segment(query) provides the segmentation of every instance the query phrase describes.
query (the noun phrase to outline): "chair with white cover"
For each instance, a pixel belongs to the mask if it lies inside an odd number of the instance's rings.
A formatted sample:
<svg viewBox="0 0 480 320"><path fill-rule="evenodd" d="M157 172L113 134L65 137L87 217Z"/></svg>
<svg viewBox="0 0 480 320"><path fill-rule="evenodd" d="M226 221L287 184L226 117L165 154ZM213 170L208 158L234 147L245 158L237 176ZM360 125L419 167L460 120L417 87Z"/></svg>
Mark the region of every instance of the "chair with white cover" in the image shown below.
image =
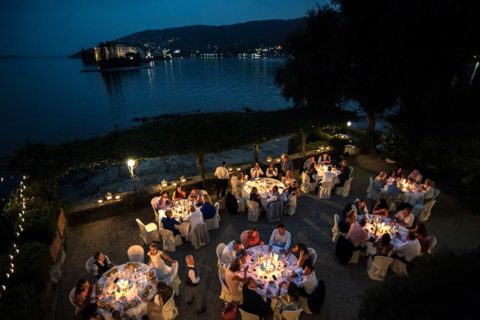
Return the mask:
<svg viewBox="0 0 480 320"><path fill-rule="evenodd" d="M242 195L242 185L241 183L236 176L232 176L230 180L231 186L232 194L237 197L241 197Z"/></svg>
<svg viewBox="0 0 480 320"><path fill-rule="evenodd" d="M136 245L132 245L134 246L130 246L127 252L128 257L130 262L139 262L144 263L144 250L142 246Z"/></svg>
<svg viewBox="0 0 480 320"><path fill-rule="evenodd" d="M207 225L207 229L210 230L215 229L219 229L219 224L220 220L219 209L220 205L219 202L216 202L214 206L216 210L215 216L211 219L206 219L205 222Z"/></svg>
<svg viewBox="0 0 480 320"><path fill-rule="evenodd" d="M391 270L398 275L405 276L407 276L408 275L407 270L407 265L402 261L398 259L394 259L393 263L391 265Z"/></svg>
<svg viewBox="0 0 480 320"><path fill-rule="evenodd" d="M237 198L236 196L238 207L238 212L245 212L247 207L246 202L244 198L240 196L238 196Z"/></svg>
<svg viewBox="0 0 480 320"><path fill-rule="evenodd" d="M300 316L300 315L303 311L303 309L302 308L298 308L300 309L290 311L288 310L283 311L281 315L282 317L282 319L289 320L298 320Z"/></svg>
<svg viewBox="0 0 480 320"><path fill-rule="evenodd" d="M337 196L338 195L344 197L348 197L350 193L352 180L353 180L353 177L351 177L347 179L344 184L343 187L337 187L335 191Z"/></svg>
<svg viewBox="0 0 480 320"><path fill-rule="evenodd" d="M308 250L308 253L311 259L312 265L316 265L315 264L317 260L317 255L316 251L312 248L309 247L307 250Z"/></svg>
<svg viewBox="0 0 480 320"><path fill-rule="evenodd" d="M76 287L73 287L70 292L69 294L69 298L70 302L75 308L74 314L77 315L83 309L80 306L75 303L75 295Z"/></svg>
<svg viewBox="0 0 480 320"><path fill-rule="evenodd" d="M355 155L357 153L356 146L348 144L344 146L344 154Z"/></svg>
<svg viewBox="0 0 480 320"><path fill-rule="evenodd" d="M189 235L190 241L193 247L197 250L203 246L207 245L209 242L209 235L206 223L201 223L190 230L190 234Z"/></svg>
<svg viewBox="0 0 480 320"><path fill-rule="evenodd" d="M94 265L95 260L93 256L89 258L85 264L85 268L87 271L89 273L93 275Z"/></svg>
<svg viewBox="0 0 480 320"><path fill-rule="evenodd" d="M219 243L216 248L217 262L217 266L218 266L223 263L222 258L223 251L226 246L226 244L224 243Z"/></svg>
<svg viewBox="0 0 480 320"><path fill-rule="evenodd" d="M329 182L323 182L320 188L319 193L319 198L322 199L330 199L331 193L331 191L333 187L333 182Z"/></svg>
<svg viewBox="0 0 480 320"><path fill-rule="evenodd" d="M339 225L340 220L340 216L337 214L335 214L332 228L332 242L336 242L340 234Z"/></svg>
<svg viewBox="0 0 480 320"><path fill-rule="evenodd" d="M172 231L163 228L159 228L159 232L161 236L163 245L163 250L166 251L175 252L176 248L176 245L174 236Z"/></svg>
<svg viewBox="0 0 480 320"><path fill-rule="evenodd" d="M154 212L155 219L156 220L154 221L158 223L160 220L160 215L157 209L156 210L156 205L160 197L153 197L151 201L151 205Z"/></svg>
<svg viewBox="0 0 480 320"><path fill-rule="evenodd" d="M350 171L349 176L350 177L352 177L354 169L354 167L353 166L349 166Z"/></svg>
<svg viewBox="0 0 480 320"><path fill-rule="evenodd" d="M160 279L168 285L173 289L175 295L178 296L179 294L179 287L181 283L181 282L178 276L178 270L179 266L177 261L176 263L172 263L170 272L166 278Z"/></svg>
<svg viewBox="0 0 480 320"><path fill-rule="evenodd" d="M436 202L436 200L431 200L425 204L422 210L419 215L419 221L423 222L428 220L431 214L431 211L433 207Z"/></svg>
<svg viewBox="0 0 480 320"><path fill-rule="evenodd" d="M306 314L310 314L314 313L310 310L308 303L308 299L305 297L300 296L298 301L300 309L302 309Z"/></svg>
<svg viewBox="0 0 480 320"><path fill-rule="evenodd" d="M225 302L234 302L240 304L241 304L243 299L242 295L238 296L233 296L230 292L225 280L225 271L222 266L219 266L218 271L219 279L221 286L221 292L219 298Z"/></svg>
<svg viewBox="0 0 480 320"><path fill-rule="evenodd" d="M138 226L140 230L140 236L147 245L154 241L158 241L160 240L158 231L157 226L155 223L150 223L146 225L144 225L142 221L136 217L136 221Z"/></svg>
<svg viewBox="0 0 480 320"><path fill-rule="evenodd" d="M352 256L349 262L347 263L351 264L355 264L358 263L360 256L360 250L354 250L352 254Z"/></svg>
<svg viewBox="0 0 480 320"><path fill-rule="evenodd" d="M380 195L380 191L375 188L373 184L374 183L374 179L373 177L369 177L369 184L366 193L367 193L366 198L369 199L376 201L379 199Z"/></svg>
<svg viewBox="0 0 480 320"><path fill-rule="evenodd" d="M201 193L204 200L205 201L211 203L209 204L213 204L213 203L207 191L205 190L200 190Z"/></svg>
<svg viewBox="0 0 480 320"><path fill-rule="evenodd" d="M367 261L367 273L371 280L384 281L386 275L388 271L388 269L393 262L394 259L390 257L377 255L373 258L369 257Z"/></svg>
<svg viewBox="0 0 480 320"><path fill-rule="evenodd" d="M307 173L303 172L302 172L301 176L302 180L302 183L300 188L302 192L307 193L308 193L315 189L315 184L310 182L310 178Z"/></svg>
<svg viewBox="0 0 480 320"><path fill-rule="evenodd" d="M162 309L162 315L164 320L173 320L178 316L179 312L177 307L175 303L174 296L175 293L172 293L172 295L167 301L164 305Z"/></svg>
<svg viewBox="0 0 480 320"><path fill-rule="evenodd" d="M296 211L297 203L297 196L295 195L291 195L293 196L290 196L288 201L287 208L287 214L290 216L294 215Z"/></svg>
<svg viewBox="0 0 480 320"><path fill-rule="evenodd" d="M258 221L258 219L260 215L260 210L259 203L255 201L247 200L248 213L248 217L247 220L250 221L254 221L254 222Z"/></svg>
<svg viewBox="0 0 480 320"><path fill-rule="evenodd" d="M437 243L437 238L434 236L429 236L427 239L427 252L430 254L432 254L432 252Z"/></svg>
<svg viewBox="0 0 480 320"><path fill-rule="evenodd" d="M240 308L238 310L240 311L241 317L242 320L260 320L260 317L257 315L249 313L244 310Z"/></svg>
<svg viewBox="0 0 480 320"><path fill-rule="evenodd" d="M278 200L270 202L267 206L266 211L266 215L269 222L277 222L281 220L281 218L283 211L283 201L279 200Z"/></svg>

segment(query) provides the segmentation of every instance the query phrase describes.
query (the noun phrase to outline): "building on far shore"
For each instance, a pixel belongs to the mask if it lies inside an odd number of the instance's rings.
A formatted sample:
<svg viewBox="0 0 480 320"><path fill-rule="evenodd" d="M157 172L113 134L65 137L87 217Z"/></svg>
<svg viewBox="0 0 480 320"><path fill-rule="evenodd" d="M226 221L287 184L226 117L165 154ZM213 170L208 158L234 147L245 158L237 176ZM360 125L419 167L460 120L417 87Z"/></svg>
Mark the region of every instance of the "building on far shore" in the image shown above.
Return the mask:
<svg viewBox="0 0 480 320"><path fill-rule="evenodd" d="M106 43L100 43L99 46L94 47L93 49L95 60L99 69L120 67L124 67L139 66L143 63L144 59L144 54L143 50L139 47L135 46L131 46L124 44L118 43L108 42Z"/></svg>

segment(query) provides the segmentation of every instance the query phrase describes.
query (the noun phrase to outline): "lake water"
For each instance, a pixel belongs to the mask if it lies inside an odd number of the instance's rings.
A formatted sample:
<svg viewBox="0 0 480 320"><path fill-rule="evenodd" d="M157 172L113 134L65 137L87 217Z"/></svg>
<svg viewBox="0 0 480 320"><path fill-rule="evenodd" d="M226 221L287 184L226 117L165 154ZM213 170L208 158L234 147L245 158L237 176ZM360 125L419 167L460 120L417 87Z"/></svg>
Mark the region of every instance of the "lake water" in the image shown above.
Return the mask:
<svg viewBox="0 0 480 320"><path fill-rule="evenodd" d="M92 72L80 72L85 69L80 60L57 59L0 60L0 106L2 114L0 118L0 158L9 154L18 146L30 142L39 142L58 143L75 139L92 137L112 131L116 124L120 128L135 125L131 120L136 117L149 117L166 113L178 113L196 110L209 111L240 110L245 107L260 110L284 108L290 105L281 97L279 88L273 84L274 70L284 62L280 59L241 60L234 58L227 59L189 59L155 62L153 67L127 71L119 71L106 73Z"/></svg>

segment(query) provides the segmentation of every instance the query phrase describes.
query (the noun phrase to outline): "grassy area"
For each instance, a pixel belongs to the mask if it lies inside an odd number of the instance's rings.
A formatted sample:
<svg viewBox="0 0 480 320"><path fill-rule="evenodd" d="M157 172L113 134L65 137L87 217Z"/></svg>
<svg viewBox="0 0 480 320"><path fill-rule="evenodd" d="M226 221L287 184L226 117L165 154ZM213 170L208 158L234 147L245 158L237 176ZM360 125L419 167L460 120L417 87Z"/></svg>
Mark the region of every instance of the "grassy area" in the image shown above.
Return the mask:
<svg viewBox="0 0 480 320"><path fill-rule="evenodd" d="M152 122L136 127L119 131L115 131L104 136L57 145L33 144L18 149L10 160L10 168L17 172L29 175L32 179L51 177L58 177L72 169L82 167L93 167L100 164L121 162L130 157L139 159L194 152L214 152L229 149L251 143L255 143L283 135L296 132L301 129L308 130L326 124L341 124L355 116L350 112L336 111L327 113L318 109L301 108L273 111L262 111L207 113L176 116L167 116L156 119Z"/></svg>

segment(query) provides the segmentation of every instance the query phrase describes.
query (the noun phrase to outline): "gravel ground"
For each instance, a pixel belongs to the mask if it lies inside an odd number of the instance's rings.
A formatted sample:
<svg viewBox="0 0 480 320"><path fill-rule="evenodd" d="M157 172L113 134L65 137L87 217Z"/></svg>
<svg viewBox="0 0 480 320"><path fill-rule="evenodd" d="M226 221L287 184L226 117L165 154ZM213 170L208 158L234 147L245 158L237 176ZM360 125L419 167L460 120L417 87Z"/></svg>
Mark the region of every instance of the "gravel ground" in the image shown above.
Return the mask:
<svg viewBox="0 0 480 320"><path fill-rule="evenodd" d="M354 167L351 196L347 198L332 196L332 200L319 200L315 195L303 195L298 203L296 215L289 217L284 217L283 221L292 234L293 242L302 242L316 250L318 257L315 267L316 276L326 282L326 297L321 314L308 316L303 314L300 319L355 319L363 296L367 289L378 284L367 277L365 262L361 260L357 265L340 265L334 255L334 245L331 240L331 228L334 214L339 212L347 203L365 195L369 176L373 176L380 170L388 170L389 166L377 160L362 156L358 156L351 161ZM62 279L58 285L58 296L55 315L56 319L74 319L74 310L68 299L68 294L78 279L83 277L93 281L95 279L87 273L84 267L86 260L98 249L104 250L114 263L121 264L127 261L127 250L130 245L142 243L135 220L137 217L146 223L154 221L153 211L149 208L140 211L113 217L74 227L70 229L67 252ZM200 269L201 277L206 286L205 295L208 304L207 311L199 315L182 300L183 284L179 295L176 299L180 312L178 319L218 319L221 302L219 298L220 286L216 269L216 245L239 237L241 232L254 224L259 228L262 239L267 242L276 223L271 224L263 217L256 223L248 222L245 215L241 214L234 216L222 211L221 229L210 231L210 244L196 251L190 244L185 244L169 255L180 262L180 277L184 284L185 274L184 255L193 254ZM427 223L427 231L438 238L437 250L467 251L480 246L480 216L473 216L459 201L442 192L433 210L431 218Z"/></svg>

